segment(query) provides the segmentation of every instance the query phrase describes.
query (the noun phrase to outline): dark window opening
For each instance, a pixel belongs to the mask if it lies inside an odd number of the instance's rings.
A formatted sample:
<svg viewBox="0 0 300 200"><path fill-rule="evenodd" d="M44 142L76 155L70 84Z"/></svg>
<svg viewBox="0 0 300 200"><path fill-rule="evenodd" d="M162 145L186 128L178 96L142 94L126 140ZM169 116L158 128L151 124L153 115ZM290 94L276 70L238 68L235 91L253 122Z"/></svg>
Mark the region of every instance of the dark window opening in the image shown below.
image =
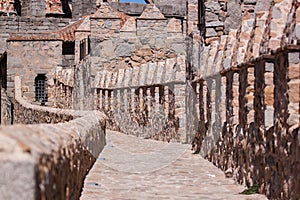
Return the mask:
<svg viewBox="0 0 300 200"><path fill-rule="evenodd" d="M91 41L89 36L88 38L88 54L92 53L91 52Z"/></svg>
<svg viewBox="0 0 300 200"><path fill-rule="evenodd" d="M7 88L7 54L5 53L1 56L0 57L0 79L1 89L2 87L5 91Z"/></svg>
<svg viewBox="0 0 300 200"><path fill-rule="evenodd" d="M205 37L206 32L205 21L205 6L204 1L198 1L198 28L200 31L201 36L204 37Z"/></svg>
<svg viewBox="0 0 300 200"><path fill-rule="evenodd" d="M18 16L21 16L21 4L20 0L14 0L14 7L16 12Z"/></svg>
<svg viewBox="0 0 300 200"><path fill-rule="evenodd" d="M62 4L62 8L65 15L64 17L67 18L72 18L72 11L70 7L70 6L72 3L72 1L68 0L63 0L61 2Z"/></svg>
<svg viewBox="0 0 300 200"><path fill-rule="evenodd" d="M2 109L1 100L2 94L1 94L3 90L7 91L7 56L6 51L2 56L0 53L0 85L1 83L0 88L1 86L0 91L0 113L2 112L1 109ZM0 116L0 125L1 123L1 114ZM13 108L12 106L11 109Z"/></svg>
<svg viewBox="0 0 300 200"><path fill-rule="evenodd" d="M90 48L88 42L89 44L89 39L87 38L80 41L80 60L82 60L89 54Z"/></svg>
<svg viewBox="0 0 300 200"><path fill-rule="evenodd" d="M80 60L83 60L85 56L86 52L85 54L86 48L86 44L85 40L81 40L80 43Z"/></svg>
<svg viewBox="0 0 300 200"><path fill-rule="evenodd" d="M62 49L62 54L65 55L75 55L75 42L63 42Z"/></svg>
<svg viewBox="0 0 300 200"><path fill-rule="evenodd" d="M46 75L44 74L38 74L36 78L35 79L35 100L40 103L42 104L40 105L45 105L46 102L48 102L47 85L46 81L47 81Z"/></svg>

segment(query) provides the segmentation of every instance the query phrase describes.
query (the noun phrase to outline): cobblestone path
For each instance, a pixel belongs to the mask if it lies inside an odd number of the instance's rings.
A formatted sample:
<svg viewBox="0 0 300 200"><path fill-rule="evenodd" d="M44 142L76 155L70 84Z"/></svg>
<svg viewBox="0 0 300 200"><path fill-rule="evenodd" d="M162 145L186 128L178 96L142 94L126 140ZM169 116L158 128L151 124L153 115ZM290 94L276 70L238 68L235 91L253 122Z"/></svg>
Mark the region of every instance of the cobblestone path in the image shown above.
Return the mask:
<svg viewBox="0 0 300 200"><path fill-rule="evenodd" d="M157 199L161 200L166 199L185 199L189 200L224 199L232 200L249 199L267 199L263 195L244 195L238 194L245 189L243 186L235 184L232 179L225 178L224 173L200 156L192 154L190 150L190 145L166 143L138 138L111 131L107 131L107 144L94 166L86 178L82 195L80 200L117 199L127 200L140 199Z"/></svg>

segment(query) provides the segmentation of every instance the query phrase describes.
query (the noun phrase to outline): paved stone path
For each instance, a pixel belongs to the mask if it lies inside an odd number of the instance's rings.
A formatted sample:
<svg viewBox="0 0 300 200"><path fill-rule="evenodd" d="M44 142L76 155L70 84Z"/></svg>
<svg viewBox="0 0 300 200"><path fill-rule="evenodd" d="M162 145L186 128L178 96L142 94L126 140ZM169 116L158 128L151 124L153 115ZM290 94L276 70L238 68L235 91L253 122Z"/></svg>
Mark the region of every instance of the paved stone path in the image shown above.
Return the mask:
<svg viewBox="0 0 300 200"><path fill-rule="evenodd" d="M86 178L82 195L80 200L117 199L127 200L138 199L175 199L199 200L204 199L226 199L230 200L251 199L266 199L264 195L239 195L245 189L243 186L235 184L233 180L225 178L224 173L209 162L205 160L198 155L194 155L190 149L190 145L166 143L138 138L111 131L107 131L107 144L94 166Z"/></svg>

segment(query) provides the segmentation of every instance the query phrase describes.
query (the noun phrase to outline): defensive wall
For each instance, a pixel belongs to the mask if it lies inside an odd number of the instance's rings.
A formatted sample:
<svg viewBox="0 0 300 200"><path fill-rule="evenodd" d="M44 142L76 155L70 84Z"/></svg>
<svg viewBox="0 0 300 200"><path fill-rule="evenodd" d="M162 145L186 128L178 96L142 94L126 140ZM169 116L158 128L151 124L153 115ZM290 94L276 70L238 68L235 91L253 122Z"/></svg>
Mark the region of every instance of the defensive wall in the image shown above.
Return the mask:
<svg viewBox="0 0 300 200"><path fill-rule="evenodd" d="M1 188L0 197L2 199L78 199L80 195L84 178L95 161L105 144L105 116L97 111L93 112L89 112L57 109L32 105L25 101L21 95L21 81L19 77L16 77L15 84L14 121L16 125L3 127L0 128L1 145L0 156L1 162L0 169L1 179L0 184Z"/></svg>
<svg viewBox="0 0 300 200"><path fill-rule="evenodd" d="M56 107L91 110L95 109L105 112L109 117L108 126L134 135L168 141L193 142L194 149L223 170L228 177L234 177L237 182L251 186L255 184L259 186L259 191L274 199L297 199L300 193L299 176L299 132L300 82L299 77L300 5L298 0L266 1L219 1L198 2L190 0L186 5L186 15L165 15L155 6L147 4L141 13L138 8L125 8L120 4L111 4L116 10L112 9L107 3L102 3L98 11L84 18L74 32L75 51L73 67L52 66L43 73L51 73L53 103ZM33 51L22 43L17 33L8 43L24 45L24 51ZM59 42L58 49L63 42L59 36L53 36L51 43ZM28 85L23 84L24 91L34 92ZM61 63L61 50L57 50L58 59ZM61 115L54 115L54 119L62 119ZM39 62L44 61L40 56Z"/></svg>
<svg viewBox="0 0 300 200"><path fill-rule="evenodd" d="M194 107L190 109L189 131L196 131L194 143L195 150L223 170L228 177L234 177L237 182L251 186L255 184L259 186L259 191L266 194L270 199L298 199L300 191L298 169L299 171L299 130L300 120L299 116L300 98L300 71L299 26L300 11L298 1L281 1L276 3L269 1L259 1L255 7L255 12L248 11L244 13L240 27L236 30L231 30L228 34L212 41L207 45L201 45L201 41L194 37L193 50L199 49L197 58L191 58L190 85L191 93L196 95L195 99L189 98L187 102L194 102Z"/></svg>

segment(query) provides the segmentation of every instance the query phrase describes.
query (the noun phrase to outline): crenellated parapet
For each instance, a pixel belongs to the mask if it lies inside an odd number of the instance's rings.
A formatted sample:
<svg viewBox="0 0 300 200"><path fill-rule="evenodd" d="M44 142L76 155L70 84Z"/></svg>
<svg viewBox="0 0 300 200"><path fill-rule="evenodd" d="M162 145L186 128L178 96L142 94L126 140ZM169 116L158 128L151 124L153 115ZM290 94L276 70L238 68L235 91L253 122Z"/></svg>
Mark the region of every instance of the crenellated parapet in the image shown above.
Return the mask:
<svg viewBox="0 0 300 200"><path fill-rule="evenodd" d="M285 0L276 2L264 1L258 2L254 8L254 13L251 9L244 11L239 28L230 32L216 40L212 40L206 45L200 43L192 45L199 48L199 58L191 63L199 63L199 65L192 65L193 73L191 84L197 100L195 106L197 115L193 115L198 124L194 129L196 136L194 140L195 150L219 167L225 171L226 176L233 177L238 182L248 186L259 185L259 193L263 193L272 199L296 199L299 195L299 177L297 172L290 169L299 167L297 163L297 152L299 152L299 143L298 138L300 122L299 114L300 90L299 73L300 65L299 54L300 56L299 39L296 29L299 23L295 17L299 11L298 1Z"/></svg>

